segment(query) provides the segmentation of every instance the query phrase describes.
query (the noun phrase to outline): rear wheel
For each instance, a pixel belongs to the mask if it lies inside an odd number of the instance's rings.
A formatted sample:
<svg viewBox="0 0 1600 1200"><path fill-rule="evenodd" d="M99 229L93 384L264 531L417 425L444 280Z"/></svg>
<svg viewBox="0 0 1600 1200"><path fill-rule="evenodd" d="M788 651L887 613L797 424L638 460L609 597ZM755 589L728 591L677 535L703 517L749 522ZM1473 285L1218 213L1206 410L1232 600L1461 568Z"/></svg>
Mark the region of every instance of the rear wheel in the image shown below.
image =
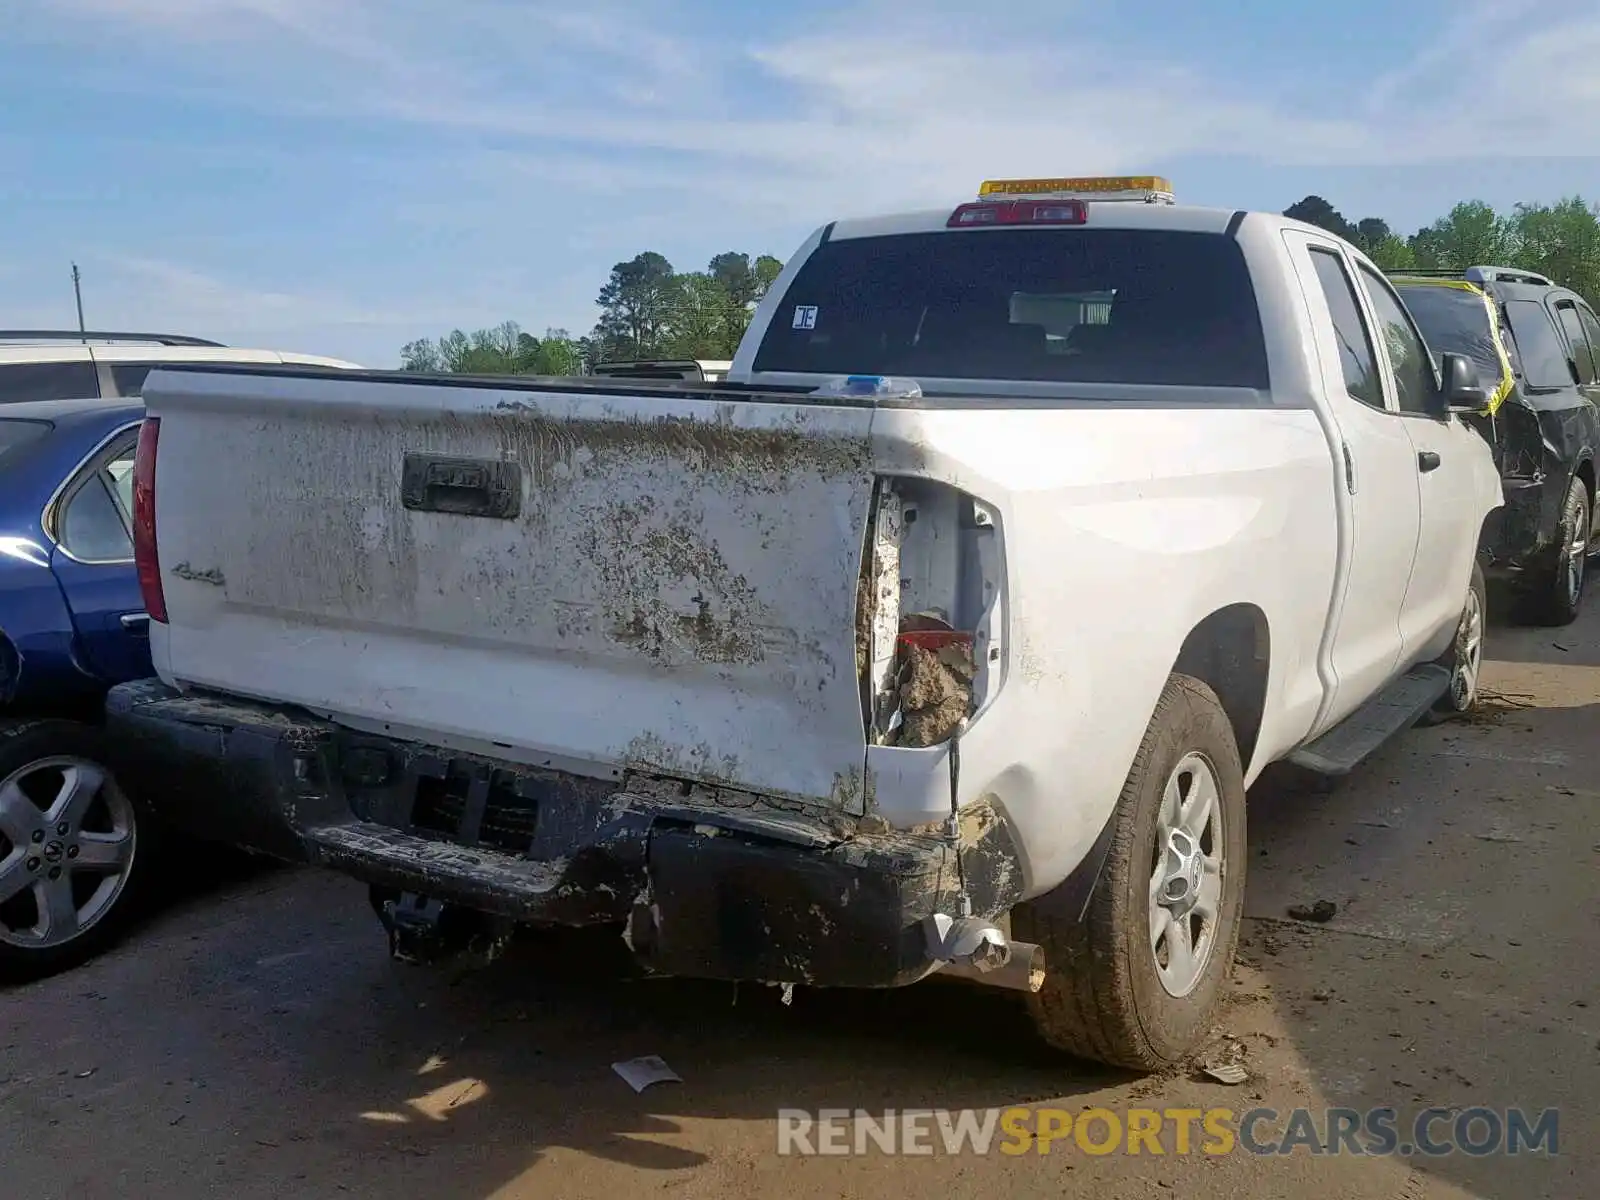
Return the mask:
<svg viewBox="0 0 1600 1200"><path fill-rule="evenodd" d="M1553 570L1541 584L1536 598L1543 623L1553 626L1563 626L1572 623L1579 613L1587 574L1588 547L1591 530L1591 504L1587 486L1581 477L1573 477L1564 499L1557 535L1558 551Z"/></svg>
<svg viewBox="0 0 1600 1200"><path fill-rule="evenodd" d="M1167 683L1114 812L1112 848L1083 920L1047 895L1012 911L1013 936L1042 945L1046 967L1045 987L1029 999L1035 1025L1045 1041L1074 1055L1144 1071L1168 1069L1198 1049L1210 1032L1237 947L1247 856L1243 773L1232 727L1213 690L1198 679L1174 674Z"/></svg>
<svg viewBox="0 0 1600 1200"><path fill-rule="evenodd" d="M106 768L99 730L67 721L36 721L0 727L0 976L31 979L76 966L104 950L122 931L144 876L150 846L133 805Z"/></svg>

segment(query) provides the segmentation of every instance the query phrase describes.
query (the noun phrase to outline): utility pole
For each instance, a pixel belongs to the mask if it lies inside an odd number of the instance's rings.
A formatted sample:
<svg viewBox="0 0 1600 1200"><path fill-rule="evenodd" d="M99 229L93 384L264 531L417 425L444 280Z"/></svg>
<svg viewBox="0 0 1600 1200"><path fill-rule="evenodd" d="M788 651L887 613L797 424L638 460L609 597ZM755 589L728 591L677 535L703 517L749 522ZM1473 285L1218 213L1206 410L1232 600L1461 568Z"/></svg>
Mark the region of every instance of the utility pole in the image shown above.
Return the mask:
<svg viewBox="0 0 1600 1200"><path fill-rule="evenodd" d="M75 261L72 265L72 276L77 312L80 335L84 335L86 329L84 320L80 281L80 273ZM81 339L86 343L86 336Z"/></svg>

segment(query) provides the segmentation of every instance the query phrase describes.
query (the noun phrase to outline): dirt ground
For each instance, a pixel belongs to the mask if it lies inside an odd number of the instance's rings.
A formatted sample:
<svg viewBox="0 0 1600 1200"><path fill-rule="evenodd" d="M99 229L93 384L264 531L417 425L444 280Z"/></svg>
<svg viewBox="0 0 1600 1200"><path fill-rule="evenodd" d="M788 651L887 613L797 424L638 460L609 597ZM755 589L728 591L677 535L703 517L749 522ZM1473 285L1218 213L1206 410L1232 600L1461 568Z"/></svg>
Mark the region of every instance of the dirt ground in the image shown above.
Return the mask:
<svg viewBox="0 0 1600 1200"><path fill-rule="evenodd" d="M1236 1087L1201 1079L1136 1080L1055 1057L1036 1042L1014 997L950 982L873 995L797 992L786 1007L774 990L625 979L593 942L539 944L469 977L393 965L360 888L334 876L267 868L187 887L122 948L82 970L0 996L0 1195L38 1200L71 1197L458 1197L470 1200L638 1195L836 1197L885 1195L910 1185L956 1197L1309 1197L1357 1200L1530 1200L1594 1195L1600 1156L1600 600L1570 630L1494 629L1486 685L1503 698L1475 723L1412 732L1332 793L1253 793L1247 939L1225 1023L1251 1075ZM1063 1140L1049 1154L795 1157L776 1154L778 1109L984 1109L1017 1105L1111 1108L1396 1107L1404 1116L1422 1107L1560 1109L1558 1156L1442 1157L1089 1155ZM634 1094L609 1064L659 1054L684 1079ZM1289 922L1285 909L1324 898L1340 906L1325 926Z"/></svg>

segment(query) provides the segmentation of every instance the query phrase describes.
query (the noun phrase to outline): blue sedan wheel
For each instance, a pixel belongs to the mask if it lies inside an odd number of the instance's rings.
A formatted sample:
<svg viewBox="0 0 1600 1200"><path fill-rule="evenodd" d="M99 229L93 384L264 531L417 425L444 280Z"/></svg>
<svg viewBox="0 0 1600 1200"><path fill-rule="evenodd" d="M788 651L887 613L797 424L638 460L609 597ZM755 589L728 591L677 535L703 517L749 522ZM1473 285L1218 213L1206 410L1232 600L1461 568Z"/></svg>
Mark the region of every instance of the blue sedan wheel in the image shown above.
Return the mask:
<svg viewBox="0 0 1600 1200"><path fill-rule="evenodd" d="M0 727L0 973L31 978L79 964L103 950L119 933L147 856L136 811L105 765L97 730L70 722L36 721Z"/></svg>

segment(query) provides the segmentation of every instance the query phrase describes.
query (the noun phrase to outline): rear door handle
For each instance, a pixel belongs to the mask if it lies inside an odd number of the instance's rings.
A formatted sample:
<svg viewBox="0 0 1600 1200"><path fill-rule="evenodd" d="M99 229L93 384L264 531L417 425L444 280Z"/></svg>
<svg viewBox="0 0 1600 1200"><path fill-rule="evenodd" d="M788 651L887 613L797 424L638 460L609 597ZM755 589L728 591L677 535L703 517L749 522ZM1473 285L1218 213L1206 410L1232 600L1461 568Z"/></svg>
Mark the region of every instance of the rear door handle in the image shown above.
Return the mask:
<svg viewBox="0 0 1600 1200"><path fill-rule="evenodd" d="M1439 453L1432 451L1423 451L1418 453L1418 465L1421 472L1428 473L1438 468L1441 464L1441 459Z"/></svg>
<svg viewBox="0 0 1600 1200"><path fill-rule="evenodd" d="M125 630L134 631L144 631L148 630L150 619L147 613L141 612L124 613L120 618L120 624Z"/></svg>

